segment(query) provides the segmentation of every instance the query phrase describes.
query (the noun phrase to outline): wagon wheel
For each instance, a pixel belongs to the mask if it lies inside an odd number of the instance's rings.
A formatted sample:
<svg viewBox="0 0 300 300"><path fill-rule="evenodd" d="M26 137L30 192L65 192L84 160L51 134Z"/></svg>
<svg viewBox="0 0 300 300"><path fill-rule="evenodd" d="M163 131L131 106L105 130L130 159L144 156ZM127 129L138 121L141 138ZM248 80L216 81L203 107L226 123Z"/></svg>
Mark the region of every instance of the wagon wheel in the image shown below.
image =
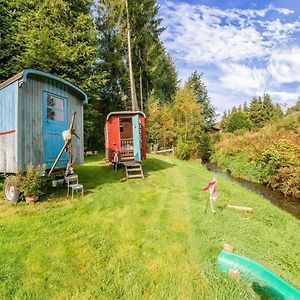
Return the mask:
<svg viewBox="0 0 300 300"><path fill-rule="evenodd" d="M7 202L12 204L17 202L19 200L20 192L18 188L17 180L16 176L11 175L5 179L4 185L4 189L3 190L5 199Z"/></svg>

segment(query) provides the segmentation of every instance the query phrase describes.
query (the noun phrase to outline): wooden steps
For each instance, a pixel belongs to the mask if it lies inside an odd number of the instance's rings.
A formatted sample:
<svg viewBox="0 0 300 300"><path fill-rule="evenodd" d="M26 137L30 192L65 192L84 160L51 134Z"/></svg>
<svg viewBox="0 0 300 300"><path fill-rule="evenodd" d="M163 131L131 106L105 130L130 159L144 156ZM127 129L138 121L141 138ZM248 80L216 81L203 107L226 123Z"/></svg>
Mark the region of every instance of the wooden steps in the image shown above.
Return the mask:
<svg viewBox="0 0 300 300"><path fill-rule="evenodd" d="M129 161L133 161L134 159L134 157L133 156L129 156L125 157L127 156L122 156L120 161L123 162Z"/></svg>
<svg viewBox="0 0 300 300"><path fill-rule="evenodd" d="M121 163L124 165L126 173L126 177L127 179L144 178L143 170L142 167L141 163L133 161L125 161Z"/></svg>

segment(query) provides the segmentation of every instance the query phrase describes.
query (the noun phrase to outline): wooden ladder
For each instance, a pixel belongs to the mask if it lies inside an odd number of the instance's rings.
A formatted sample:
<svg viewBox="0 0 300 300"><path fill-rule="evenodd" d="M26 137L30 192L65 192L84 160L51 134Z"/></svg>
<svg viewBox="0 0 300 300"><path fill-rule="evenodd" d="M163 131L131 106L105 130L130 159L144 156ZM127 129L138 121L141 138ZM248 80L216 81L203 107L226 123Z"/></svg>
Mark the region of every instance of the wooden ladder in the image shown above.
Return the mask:
<svg viewBox="0 0 300 300"><path fill-rule="evenodd" d="M125 167L126 174L126 178L129 179L140 178L144 178L144 175L141 163L132 161L123 163Z"/></svg>

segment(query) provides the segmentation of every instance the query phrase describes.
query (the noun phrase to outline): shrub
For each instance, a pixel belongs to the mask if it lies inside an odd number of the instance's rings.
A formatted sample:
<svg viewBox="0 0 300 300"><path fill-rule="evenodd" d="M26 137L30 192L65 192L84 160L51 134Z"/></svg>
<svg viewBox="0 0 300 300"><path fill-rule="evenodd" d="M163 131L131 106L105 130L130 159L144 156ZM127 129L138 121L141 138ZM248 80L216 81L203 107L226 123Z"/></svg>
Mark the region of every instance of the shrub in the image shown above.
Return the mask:
<svg viewBox="0 0 300 300"><path fill-rule="evenodd" d="M286 117L279 123L277 125L277 130L284 129L284 130L288 130L296 132L299 126L299 118L300 116L296 114L291 114Z"/></svg>
<svg viewBox="0 0 300 300"><path fill-rule="evenodd" d="M275 189L284 193L284 194L300 198L300 148L299 113L296 112L278 121L272 125L268 125L256 132L247 132L243 134L231 133L223 134L221 140L214 145L212 161L224 170L229 171L233 176L243 178L250 181L264 183Z"/></svg>
<svg viewBox="0 0 300 300"><path fill-rule="evenodd" d="M45 169L41 166L37 166L35 169L32 164L27 165L27 170L25 173L21 173L17 174L18 183L20 192L26 197L29 196L39 196L43 194L43 189L46 182L45 173Z"/></svg>
<svg viewBox="0 0 300 300"><path fill-rule="evenodd" d="M212 151L211 146L211 138L207 133L203 134L199 141L198 146L197 156L202 157L200 158L204 161L209 161L211 154Z"/></svg>
<svg viewBox="0 0 300 300"><path fill-rule="evenodd" d="M190 159L190 151L187 143L181 140L178 140L175 151L175 154L179 159L186 160Z"/></svg>
<svg viewBox="0 0 300 300"><path fill-rule="evenodd" d="M150 143L157 144L161 149L168 148L174 145L174 141L176 140L175 134L175 130L173 117L171 113L171 109L170 105L164 104L160 104L158 100L156 100L152 97L149 101L148 107L147 130L147 138L149 145Z"/></svg>

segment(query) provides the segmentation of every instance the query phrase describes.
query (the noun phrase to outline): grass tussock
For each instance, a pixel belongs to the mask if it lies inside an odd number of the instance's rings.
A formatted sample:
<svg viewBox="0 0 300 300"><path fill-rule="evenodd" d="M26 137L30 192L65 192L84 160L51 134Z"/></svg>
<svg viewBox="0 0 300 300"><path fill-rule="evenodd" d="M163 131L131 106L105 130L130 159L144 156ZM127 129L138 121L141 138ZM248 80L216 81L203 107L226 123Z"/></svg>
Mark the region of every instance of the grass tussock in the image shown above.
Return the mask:
<svg viewBox="0 0 300 300"><path fill-rule="evenodd" d="M151 156L144 164L146 179L140 180L124 181L124 173L120 171L116 172L97 159L92 159L76 170L85 188L85 196L67 200L65 189L57 190L45 200L32 205L20 203L15 206L9 206L2 201L0 207L0 299L170 299L256 299L254 292L242 281L236 282L218 273L216 269L216 260L223 243L227 242L236 247L237 252L259 262L295 286L300 288L299 238L300 224L296 219L272 205L260 196L248 191L233 183L218 177L218 193L217 214L204 213L208 195L200 189L215 176L198 163L181 161L171 157ZM255 213L246 214L225 208L227 203L252 206Z"/></svg>

